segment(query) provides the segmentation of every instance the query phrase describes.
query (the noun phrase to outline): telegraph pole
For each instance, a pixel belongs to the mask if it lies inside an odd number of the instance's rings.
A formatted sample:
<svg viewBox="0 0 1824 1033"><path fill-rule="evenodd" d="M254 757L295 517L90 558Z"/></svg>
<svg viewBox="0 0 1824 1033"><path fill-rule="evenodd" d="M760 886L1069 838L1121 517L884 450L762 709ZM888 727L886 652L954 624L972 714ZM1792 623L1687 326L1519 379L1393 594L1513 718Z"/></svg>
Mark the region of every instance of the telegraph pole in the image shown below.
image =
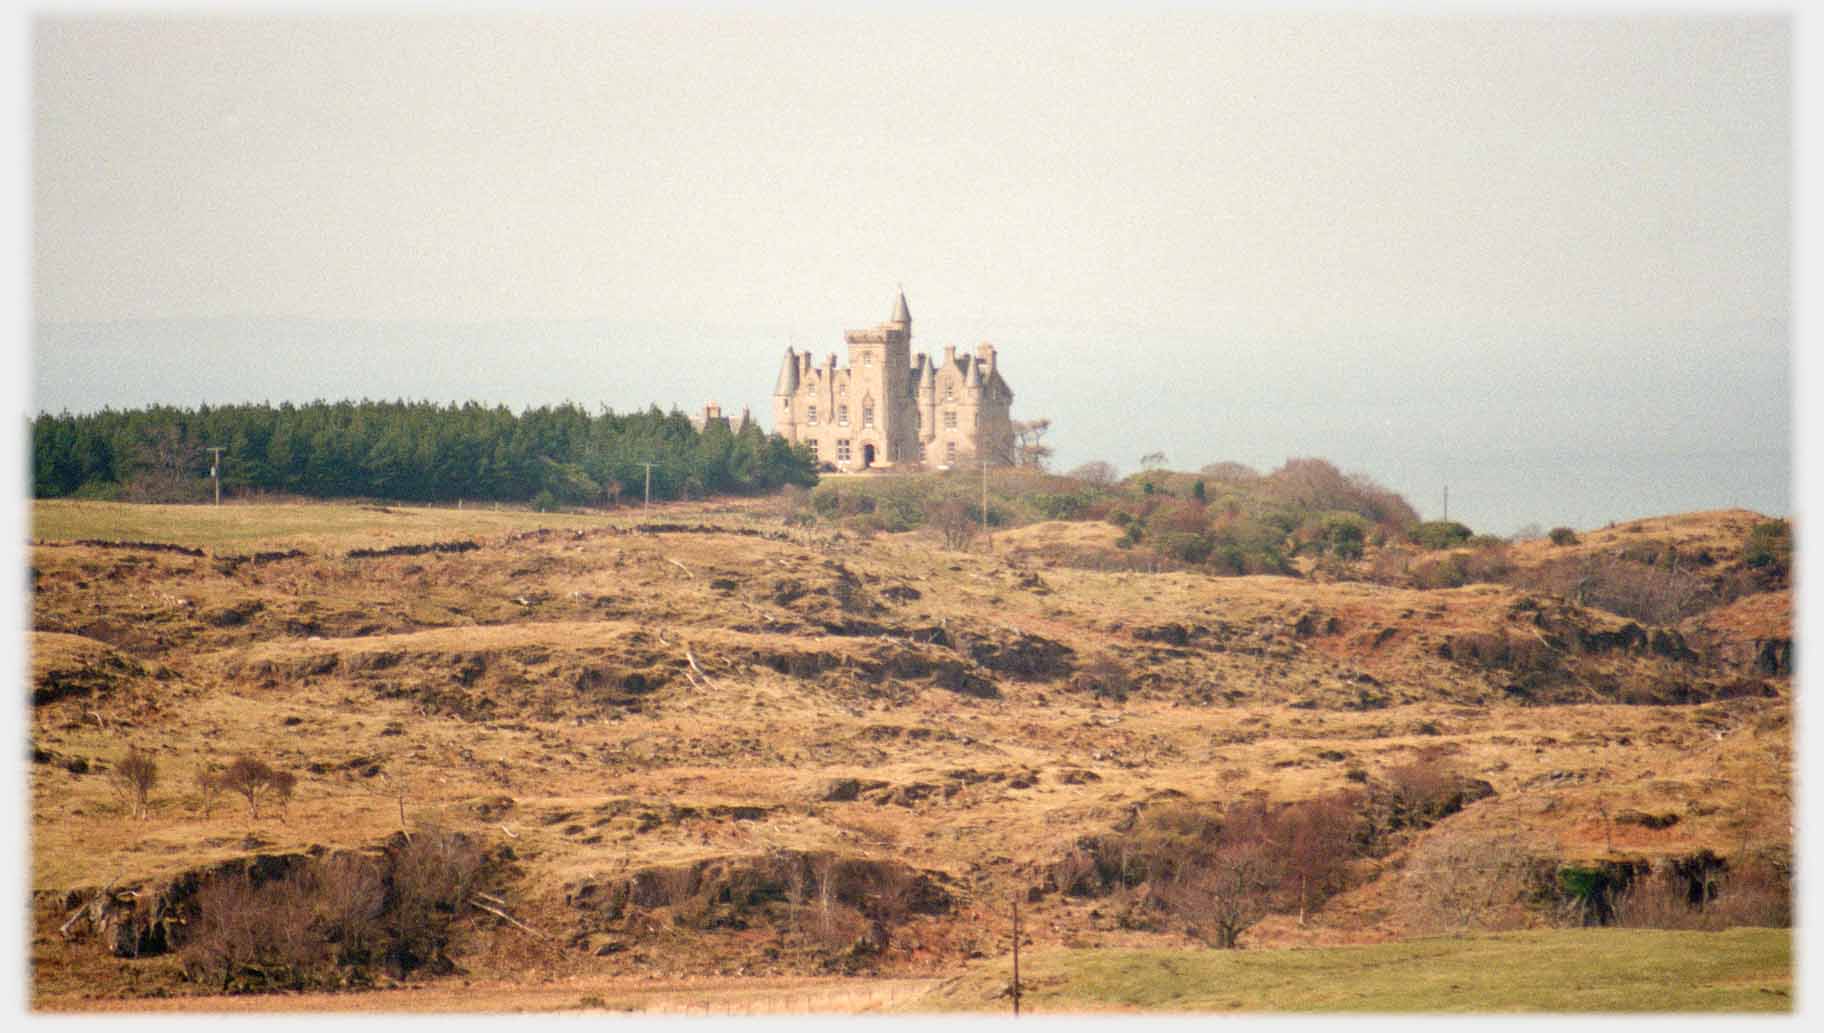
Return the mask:
<svg viewBox="0 0 1824 1033"><path fill-rule="evenodd" d="M1022 994L1019 972L1019 951L1022 932L1019 911L1019 902L1017 894L1013 900L1013 972L1011 994L1014 1018L1020 1015L1020 1002Z"/></svg>
<svg viewBox="0 0 1824 1033"><path fill-rule="evenodd" d="M219 506L221 494L219 470L221 459L221 454L225 451L225 447L206 447L212 454L211 478L214 483L214 504Z"/></svg>
<svg viewBox="0 0 1824 1033"><path fill-rule="evenodd" d="M987 551L992 553L992 534L989 523L988 500L988 463L986 451L982 452L982 525L986 540Z"/></svg>
<svg viewBox="0 0 1824 1033"><path fill-rule="evenodd" d="M649 510L650 506L651 486L651 469L656 464L649 462L640 464L645 467L645 493L643 510Z"/></svg>

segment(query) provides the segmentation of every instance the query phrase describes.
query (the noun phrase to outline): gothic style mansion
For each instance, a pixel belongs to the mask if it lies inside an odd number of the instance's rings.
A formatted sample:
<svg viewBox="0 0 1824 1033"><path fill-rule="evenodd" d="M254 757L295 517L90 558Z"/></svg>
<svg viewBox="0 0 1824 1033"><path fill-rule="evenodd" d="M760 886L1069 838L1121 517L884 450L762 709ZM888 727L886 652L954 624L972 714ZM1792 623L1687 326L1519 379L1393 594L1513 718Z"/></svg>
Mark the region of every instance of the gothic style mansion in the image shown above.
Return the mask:
<svg viewBox="0 0 1824 1033"><path fill-rule="evenodd" d="M774 427L788 442L808 442L819 462L839 471L891 468L948 467L985 461L999 465L1012 462L1014 440L1009 410L1013 394L997 367L995 348L984 341L972 354L957 355L954 345L946 345L941 363L910 352L912 319L902 290L889 321L869 329L846 331L849 364L839 368L834 352L819 366L809 353L787 349L774 393Z"/></svg>

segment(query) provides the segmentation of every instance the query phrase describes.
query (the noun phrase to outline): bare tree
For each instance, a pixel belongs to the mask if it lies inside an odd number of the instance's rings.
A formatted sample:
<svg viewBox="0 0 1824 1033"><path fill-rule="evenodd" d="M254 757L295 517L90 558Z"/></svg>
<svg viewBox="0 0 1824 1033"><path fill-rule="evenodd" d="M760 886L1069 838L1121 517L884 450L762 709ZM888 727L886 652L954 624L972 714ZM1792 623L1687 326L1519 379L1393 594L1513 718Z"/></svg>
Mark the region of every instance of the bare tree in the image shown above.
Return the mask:
<svg viewBox="0 0 1824 1033"><path fill-rule="evenodd" d="M1224 820L1215 845L1184 858L1159 893L1170 909L1189 920L1198 936L1217 948L1232 949L1238 945L1239 936L1271 910L1275 891L1282 885L1286 872L1285 845L1278 840L1272 813L1262 801L1248 801L1230 809Z"/></svg>
<svg viewBox="0 0 1824 1033"><path fill-rule="evenodd" d="M1363 794L1345 792L1288 806L1279 818L1280 840L1284 843L1286 867L1284 888L1298 908L1300 925L1304 924L1308 910L1342 887L1353 850L1353 837L1360 820L1354 816L1362 809Z"/></svg>
<svg viewBox="0 0 1824 1033"><path fill-rule="evenodd" d="M197 769L194 776L194 782L199 794L199 801L204 819L210 816L214 803L224 789L221 770L215 765L211 764Z"/></svg>
<svg viewBox="0 0 1824 1033"><path fill-rule="evenodd" d="M1161 451L1152 451L1140 457L1140 463L1143 469L1149 472L1164 466L1166 462L1166 455Z"/></svg>
<svg viewBox="0 0 1824 1033"><path fill-rule="evenodd" d="M110 780L122 797L132 805L135 818L145 818L149 812L149 794L158 779L157 765L151 753L130 745L126 754L115 766L110 775Z"/></svg>
<svg viewBox="0 0 1824 1033"><path fill-rule="evenodd" d="M241 754L218 776L221 788L242 796L248 801L251 817L257 820L259 798L273 788L277 772L264 762L246 754Z"/></svg>
<svg viewBox="0 0 1824 1033"><path fill-rule="evenodd" d="M1049 418L1040 418L1029 421L1012 421L1015 453L1013 459L1016 466L1037 470L1045 469L1054 452L1051 446L1044 444L1042 439L1051 430L1052 422Z"/></svg>
<svg viewBox="0 0 1824 1033"><path fill-rule="evenodd" d="M1096 487L1109 487L1119 480L1118 470L1113 464L1106 461L1097 460L1083 464L1069 472L1068 477L1084 481Z"/></svg>
<svg viewBox="0 0 1824 1033"><path fill-rule="evenodd" d="M298 778L295 773L290 771L274 770L271 780L272 789L280 804L282 821L287 815L289 803L293 796Z"/></svg>
<svg viewBox="0 0 1824 1033"><path fill-rule="evenodd" d="M1200 468L1200 473L1213 480L1227 483L1244 484L1259 480L1261 475L1251 467L1241 463L1232 461L1222 461L1208 464Z"/></svg>

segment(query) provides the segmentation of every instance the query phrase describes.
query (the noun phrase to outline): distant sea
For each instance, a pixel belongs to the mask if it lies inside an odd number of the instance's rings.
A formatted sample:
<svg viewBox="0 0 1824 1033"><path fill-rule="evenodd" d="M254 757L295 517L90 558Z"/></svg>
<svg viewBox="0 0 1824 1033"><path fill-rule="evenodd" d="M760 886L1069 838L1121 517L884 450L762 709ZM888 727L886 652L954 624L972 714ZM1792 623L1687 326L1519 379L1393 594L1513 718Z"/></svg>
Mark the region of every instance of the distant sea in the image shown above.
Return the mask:
<svg viewBox="0 0 1824 1033"><path fill-rule="evenodd" d="M1784 320L1728 326L1645 328L1628 334L1483 330L1264 340L1207 331L1071 325L953 328L915 323L915 347L939 356L943 344L994 340L1015 395L1014 418L1050 417L1058 470L1101 459L1131 473L1145 453L1161 450L1174 470L1233 459L1267 472L1290 457L1318 456L1402 493L1428 519L1448 515L1486 533L1510 534L1527 525L1587 527L1665 513L1738 506L1780 516L1791 510L1792 434L1789 348ZM600 320L481 323L367 322L290 319L210 319L38 324L32 353L30 411L372 398L503 404L513 409L571 401L591 409L696 408L711 400L770 424L770 394L787 344L822 355L842 349L841 327L680 325Z"/></svg>

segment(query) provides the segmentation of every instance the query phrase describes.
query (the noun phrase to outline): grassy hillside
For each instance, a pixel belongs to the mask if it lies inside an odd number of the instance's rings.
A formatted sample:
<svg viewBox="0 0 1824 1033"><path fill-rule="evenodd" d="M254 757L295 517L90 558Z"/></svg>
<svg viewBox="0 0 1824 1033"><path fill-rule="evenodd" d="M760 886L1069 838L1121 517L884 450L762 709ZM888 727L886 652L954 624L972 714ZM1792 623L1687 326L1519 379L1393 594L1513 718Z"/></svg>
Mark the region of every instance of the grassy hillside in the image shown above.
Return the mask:
<svg viewBox="0 0 1824 1033"><path fill-rule="evenodd" d="M33 515L31 871L35 995L199 993L193 937L202 887L236 872L319 902L331 859L345 851L392 885L429 843L475 863L435 904L418 946L350 952L347 922L299 913L317 953L294 966L235 968L238 986L434 983L440 970L506 987L546 980L786 979L844 973L942 979L1006 951L1005 908L1020 897L1037 958L1197 948L1209 934L1148 842L1184 842L1195 855L1224 856L1248 806L1290 830L1314 802L1337 801L1344 864L1292 897L1282 877L1241 932L1242 955L1196 953L1223 965L1279 948L1374 945L1424 936L1612 921L1695 929L1781 921L1791 842L1790 589L1750 584L1732 601L1665 624L1641 623L1541 585L1395 582L1098 566L1125 532L1111 523L1036 521L957 550L934 528L891 534L801 518L776 501L571 515L322 505L171 507L39 501ZM1575 551L1735 542L1759 517L1732 512L1670 517L1510 550L1521 574ZM244 753L297 778L290 800L208 796L198 778ZM130 745L152 752L159 770L143 820L111 780ZM376 923L401 923L390 888ZM1693 910L1678 895L1694 884L1710 903Z"/></svg>

